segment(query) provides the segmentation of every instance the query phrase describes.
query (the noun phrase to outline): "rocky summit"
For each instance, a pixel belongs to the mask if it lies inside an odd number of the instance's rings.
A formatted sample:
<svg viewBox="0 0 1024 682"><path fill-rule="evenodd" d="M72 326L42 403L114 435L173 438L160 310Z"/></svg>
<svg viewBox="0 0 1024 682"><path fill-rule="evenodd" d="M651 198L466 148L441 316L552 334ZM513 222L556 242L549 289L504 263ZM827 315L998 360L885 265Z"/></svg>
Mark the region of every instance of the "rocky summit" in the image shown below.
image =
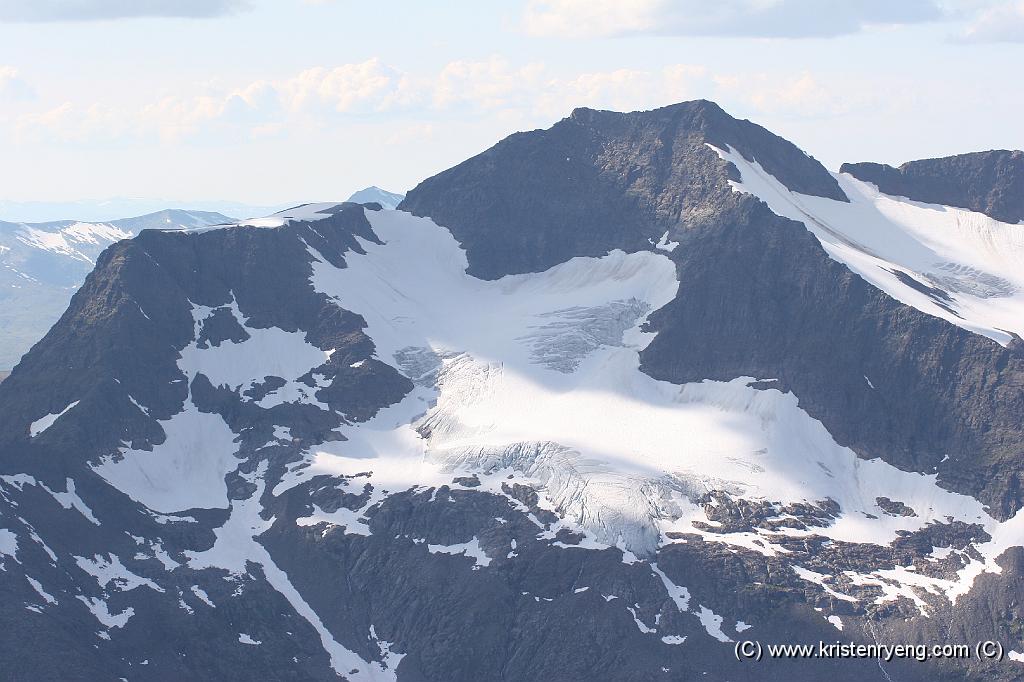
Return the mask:
<svg viewBox="0 0 1024 682"><path fill-rule="evenodd" d="M149 229L107 246L59 320L0 385L0 676L13 680L668 680L1018 680L1024 673L1024 490L1024 239L1021 152L988 152L891 166L857 163L836 174L786 140L705 100L629 114L580 108L549 129L517 134L416 186L394 210L372 200L302 205L264 218L181 230ZM973 645L967 658L768 656L754 662L734 653L745 640L762 644ZM978 657L974 642L999 642L1001 658Z"/></svg>

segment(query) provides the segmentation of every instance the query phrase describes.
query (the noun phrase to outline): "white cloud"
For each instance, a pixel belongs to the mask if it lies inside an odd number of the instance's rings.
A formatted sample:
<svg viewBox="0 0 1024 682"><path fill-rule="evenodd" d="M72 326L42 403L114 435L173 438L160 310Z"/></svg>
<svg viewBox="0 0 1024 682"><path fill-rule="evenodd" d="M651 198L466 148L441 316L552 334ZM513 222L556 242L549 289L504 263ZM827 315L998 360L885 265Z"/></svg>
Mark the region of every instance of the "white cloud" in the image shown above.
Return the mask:
<svg viewBox="0 0 1024 682"><path fill-rule="evenodd" d="M383 64L375 58L361 63L341 65L333 68L317 67L303 71L293 78L275 86L285 99L287 108L294 111L312 107L326 107L338 113L350 113L358 111L383 111L407 102L412 95L410 81L400 72Z"/></svg>
<svg viewBox="0 0 1024 682"><path fill-rule="evenodd" d="M964 42L1024 42L1024 0L1016 0L1008 2L1000 2L982 9L967 25L961 37Z"/></svg>
<svg viewBox="0 0 1024 682"><path fill-rule="evenodd" d="M549 87L533 100L533 110L549 119L556 119L567 114L575 107L585 107L601 109L632 110L651 107L659 101L667 104L661 93L659 72L628 69L617 69L612 71L583 73L567 79L551 79Z"/></svg>
<svg viewBox="0 0 1024 682"><path fill-rule="evenodd" d="M17 69L12 66L6 66L0 65L0 101L9 102L23 102L35 99L35 93L29 84L20 77Z"/></svg>
<svg viewBox="0 0 1024 682"><path fill-rule="evenodd" d="M661 0L530 0L526 8L523 20L527 32L534 35L568 37L572 38L609 36L648 31L656 28L658 15L663 10Z"/></svg>
<svg viewBox="0 0 1024 682"><path fill-rule="evenodd" d="M435 126L430 123L414 123L409 125L405 125L386 137L384 141L385 144L399 146L414 143L420 143L429 138L433 137L435 130Z"/></svg>
<svg viewBox="0 0 1024 682"><path fill-rule="evenodd" d="M495 56L486 60L476 61L460 60L447 63L428 87L434 108L448 109L462 105L469 105L482 110L491 110L510 106L544 87L544 64L534 63L514 68L503 58Z"/></svg>
<svg viewBox="0 0 1024 682"><path fill-rule="evenodd" d="M664 67L662 71L663 85L663 96L670 101L682 101L702 97L702 87L709 75L707 67L701 65L683 64L677 64Z"/></svg>
<svg viewBox="0 0 1024 682"><path fill-rule="evenodd" d="M381 143L395 145L439 135L463 122L483 117L508 130L546 126L579 107L627 111L653 108L689 99L714 99L729 109L778 117L798 118L837 116L870 102L871 87L831 89L826 80L810 72L786 74L722 73L699 64L672 64L658 69L619 69L573 73L555 72L543 63L516 64L498 55L487 59L453 61L432 72L406 73L375 59L356 63L306 69L284 78L258 80L236 86L200 84L194 92L160 97L138 104L127 102L59 102L38 106L38 110L7 117L7 127L20 143L66 142L100 144L126 143L146 139L168 143L225 147L248 140L275 137L310 139L333 134L358 122L376 121L385 129Z"/></svg>
<svg viewBox="0 0 1024 682"><path fill-rule="evenodd" d="M829 37L859 32L873 26L915 23L936 20L943 16L936 0L848 0L826 4L818 0L629 0L529 0L523 16L523 26L528 33L540 36L583 38L644 34L661 35L772 37L785 38Z"/></svg>
<svg viewBox="0 0 1024 682"><path fill-rule="evenodd" d="M419 91L427 93L435 111L449 111L461 109L469 112L488 113L501 112L526 125L555 120L568 114L574 107L585 107L628 110L654 107L703 95L701 85L709 83L707 68L701 65L683 64L671 65L660 70L618 69L567 74L555 74L546 64L534 62L518 66L501 57L495 56L485 60L475 61L459 60L445 65L434 79L417 80Z"/></svg>
<svg viewBox="0 0 1024 682"><path fill-rule="evenodd" d="M836 90L808 71L797 74L788 75L757 73L715 75L714 96L728 102L738 102L761 114L786 116L794 118L827 117L842 115L852 110L869 106L877 99L877 88L869 85L862 88L851 88L847 83L843 88Z"/></svg>
<svg viewBox="0 0 1024 682"><path fill-rule="evenodd" d="M200 18L220 16L247 9L251 6L248 0L14 0L0 0L0 21L13 22L43 22L103 20L146 17L183 17Z"/></svg>
<svg viewBox="0 0 1024 682"><path fill-rule="evenodd" d="M315 67L281 80L259 80L234 88L202 87L203 93L166 96L138 105L123 105L63 102L50 108L20 116L13 127L20 142L48 140L80 142L152 137L169 142L199 137L221 144L243 138L279 134L293 124L311 127L330 125L332 117L389 111L407 105L415 95L406 76L374 59L330 68Z"/></svg>

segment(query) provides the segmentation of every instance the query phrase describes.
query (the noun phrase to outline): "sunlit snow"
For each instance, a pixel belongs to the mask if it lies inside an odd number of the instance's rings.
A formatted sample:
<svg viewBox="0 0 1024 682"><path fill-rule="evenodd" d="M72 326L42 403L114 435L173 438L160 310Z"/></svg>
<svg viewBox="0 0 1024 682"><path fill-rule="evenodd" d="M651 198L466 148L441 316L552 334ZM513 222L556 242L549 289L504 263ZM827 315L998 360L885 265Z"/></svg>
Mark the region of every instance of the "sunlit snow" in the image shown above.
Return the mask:
<svg viewBox="0 0 1024 682"><path fill-rule="evenodd" d="M0 556L7 556L17 560L17 554L18 544L16 535L11 531L7 529L0 529ZM0 569L3 569L3 564L0 560Z"/></svg>
<svg viewBox="0 0 1024 682"><path fill-rule="evenodd" d="M846 174L834 174L850 203L792 192L755 161L748 161L734 150L713 148L722 158L733 163L740 172L741 182L732 182L734 190L749 193L764 201L774 213L802 222L816 236L829 255L899 301L1005 345L1012 339L1011 334L1024 335L1024 225L1005 223L965 209L913 201L880 193L876 187ZM940 289L947 298L930 296L921 289ZM917 287L908 284L908 279L917 282Z"/></svg>
<svg viewBox="0 0 1024 682"><path fill-rule="evenodd" d="M975 499L939 489L933 476L903 472L879 460L865 460L835 443L822 425L802 411L794 394L750 388L751 377L678 386L654 380L639 371L638 353L653 337L638 330L645 315L670 301L678 287L672 262L660 254L613 252L601 258L576 258L541 273L482 281L467 275L465 254L447 231L428 221L398 211L367 214L383 245L365 243L366 255L348 253L346 269L314 262L314 287L365 318L379 358L406 373L418 386L407 398L368 422L344 431L348 441L324 444L310 454L311 465L278 486L278 491L317 473L351 474L373 469L373 484L392 491L436 483L440 470L519 471L538 483L555 508L612 547L624 540L626 549L649 553L665 529L698 532L689 523L707 518L693 500L711 489L776 502L836 500L844 512L831 527L814 531L852 541L888 543L902 530L913 530L948 516L971 522L992 522ZM874 499L883 495L915 508L917 517L881 515ZM766 553L765 543L756 536L745 540ZM595 333L603 329L620 329L620 336ZM729 534L712 539L745 542ZM631 324L618 326L627 310ZM636 301L629 308L609 304Z"/></svg>
<svg viewBox="0 0 1024 682"><path fill-rule="evenodd" d="M184 411L160 423L168 438L148 451L125 449L116 455L104 458L93 470L116 487L154 511L169 513L195 508L227 508L228 500L224 476L237 466L235 436L219 415L201 412L189 401Z"/></svg>

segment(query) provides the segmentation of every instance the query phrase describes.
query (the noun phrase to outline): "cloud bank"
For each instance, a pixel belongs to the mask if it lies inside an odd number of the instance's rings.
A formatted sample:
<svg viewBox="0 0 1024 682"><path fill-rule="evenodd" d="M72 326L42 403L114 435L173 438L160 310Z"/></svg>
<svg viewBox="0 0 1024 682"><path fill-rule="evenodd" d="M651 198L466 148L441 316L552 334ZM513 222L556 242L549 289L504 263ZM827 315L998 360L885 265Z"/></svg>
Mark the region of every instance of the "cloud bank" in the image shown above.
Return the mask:
<svg viewBox="0 0 1024 682"><path fill-rule="evenodd" d="M636 35L719 36L783 38L821 38L857 33L869 27L911 24L933 21L944 17L938 0L848 0L826 4L818 0L690 0L529 0L523 16L523 27L532 35L553 37L590 38Z"/></svg>
<svg viewBox="0 0 1024 682"><path fill-rule="evenodd" d="M960 39L964 42L1005 42L1024 43L1024 0L1015 0L1008 2L997 3L984 8L968 23Z"/></svg>
<svg viewBox="0 0 1024 682"><path fill-rule="evenodd" d="M34 90L19 75L18 71L15 67L0 65L0 101L7 102L24 102L34 100L36 96Z"/></svg>
<svg viewBox="0 0 1024 682"><path fill-rule="evenodd" d="M361 62L309 68L277 80L258 80L213 91L204 86L201 92L187 92L140 102L99 100L52 102L16 115L0 115L0 122L17 143L28 144L49 142L96 144L130 143L141 140L223 146L246 140L275 136L320 135L360 121L392 122L395 131L384 142L394 143L431 135L441 123L455 125L461 120L488 117L507 121L510 127L547 125L579 106L620 110L648 109L688 99L713 98L767 114L800 117L841 114L857 107L870 106L862 94L845 89L837 91L810 72L771 75L754 71L733 73L698 64L679 63L648 69L621 69L564 73L540 62L516 63L498 55L482 60L456 60L426 72L408 73L375 58ZM0 70L0 93L6 78L17 78L14 69Z"/></svg>
<svg viewBox="0 0 1024 682"><path fill-rule="evenodd" d="M232 14L249 8L249 0L0 0L0 22L43 22L88 21L151 17L169 17L208 18Z"/></svg>

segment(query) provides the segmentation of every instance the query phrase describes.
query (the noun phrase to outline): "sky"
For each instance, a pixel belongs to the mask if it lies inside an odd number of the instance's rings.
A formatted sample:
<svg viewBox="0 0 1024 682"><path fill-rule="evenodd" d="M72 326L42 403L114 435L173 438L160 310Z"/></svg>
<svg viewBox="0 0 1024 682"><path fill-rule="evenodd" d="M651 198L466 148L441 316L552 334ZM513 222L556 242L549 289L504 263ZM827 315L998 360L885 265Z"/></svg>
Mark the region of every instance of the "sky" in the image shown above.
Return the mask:
<svg viewBox="0 0 1024 682"><path fill-rule="evenodd" d="M845 160L892 163L992 148L1023 148L1024 0L582 0L410 1L294 0L0 0L0 202L98 201L112 197L154 197L184 204L218 200L263 205L338 200L369 184L401 193L516 131L548 127L580 106L620 110L648 109L696 98L713 99L734 116L750 119L791 140L834 170Z"/></svg>

